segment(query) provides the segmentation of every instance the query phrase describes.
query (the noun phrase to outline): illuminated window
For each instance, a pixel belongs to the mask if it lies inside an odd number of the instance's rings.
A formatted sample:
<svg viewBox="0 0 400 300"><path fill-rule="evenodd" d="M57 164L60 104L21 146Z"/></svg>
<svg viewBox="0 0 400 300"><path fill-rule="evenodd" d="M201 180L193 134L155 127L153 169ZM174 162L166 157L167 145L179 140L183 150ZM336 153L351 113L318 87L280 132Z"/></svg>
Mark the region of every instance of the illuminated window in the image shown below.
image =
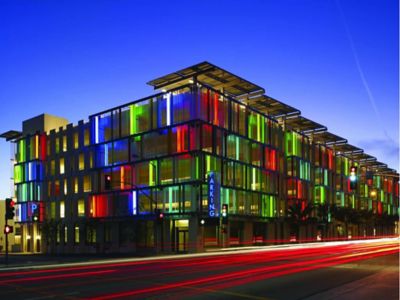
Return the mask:
<svg viewBox="0 0 400 300"><path fill-rule="evenodd" d="M161 184L165 184L172 183L173 181L173 162L172 158L167 158L169 159L165 159L161 160L160 173L160 180Z"/></svg>
<svg viewBox="0 0 400 300"><path fill-rule="evenodd" d="M89 167L92 168L93 168L93 154L94 153L90 152L89 157Z"/></svg>
<svg viewBox="0 0 400 300"><path fill-rule="evenodd" d="M128 106L121 108L121 135L122 137L129 136L130 134L130 107Z"/></svg>
<svg viewBox="0 0 400 300"><path fill-rule="evenodd" d="M61 240L60 226L58 225L56 228L56 243L59 244Z"/></svg>
<svg viewBox="0 0 400 300"><path fill-rule="evenodd" d="M177 166L177 172L176 176L179 181L191 180L191 156L189 155L184 155L176 158Z"/></svg>
<svg viewBox="0 0 400 300"><path fill-rule="evenodd" d="M60 149L60 140L61 139L57 138L55 140L55 152L58 153L59 153Z"/></svg>
<svg viewBox="0 0 400 300"><path fill-rule="evenodd" d="M64 158L60 158L59 165L59 172L60 174L64 174L65 172L65 162Z"/></svg>
<svg viewBox="0 0 400 300"><path fill-rule="evenodd" d="M51 219L55 219L56 217L56 204L54 201L50 203L50 210L49 214Z"/></svg>
<svg viewBox="0 0 400 300"><path fill-rule="evenodd" d="M85 204L84 200L78 200L78 216L80 217L84 217L85 215Z"/></svg>
<svg viewBox="0 0 400 300"><path fill-rule="evenodd" d="M15 183L19 183L23 181L23 170L22 165L15 165L14 168L14 181Z"/></svg>
<svg viewBox="0 0 400 300"><path fill-rule="evenodd" d="M65 203L64 201L60 201L60 218L65 218Z"/></svg>
<svg viewBox="0 0 400 300"><path fill-rule="evenodd" d="M86 192L91 192L91 179L90 175L86 175L85 177L84 175L83 182L83 191Z"/></svg>
<svg viewBox="0 0 400 300"><path fill-rule="evenodd" d="M68 192L67 179L64 179L64 195L67 195Z"/></svg>
<svg viewBox="0 0 400 300"><path fill-rule="evenodd" d="M80 229L79 231L79 226L77 225L75 225L74 232L74 242L78 244L80 240L79 237L80 234L79 233Z"/></svg>
<svg viewBox="0 0 400 300"><path fill-rule="evenodd" d="M78 193L78 187L79 189L78 184L78 178L76 177L74 178L73 179L74 193Z"/></svg>
<svg viewBox="0 0 400 300"><path fill-rule="evenodd" d="M84 131L84 146L88 146L90 143L90 133L89 128L86 128Z"/></svg>
<svg viewBox="0 0 400 300"><path fill-rule="evenodd" d="M77 149L79 146L79 135L77 131L76 134L75 132L73 136L74 142L74 149Z"/></svg>
<svg viewBox="0 0 400 300"><path fill-rule="evenodd" d="M67 225L64 225L64 243L66 244L67 243L68 235L68 229Z"/></svg>
<svg viewBox="0 0 400 300"><path fill-rule="evenodd" d="M55 196L59 196L60 194L60 181L58 180L57 179L54 183L54 194Z"/></svg>
<svg viewBox="0 0 400 300"><path fill-rule="evenodd" d="M128 143L128 139L124 139L126 140L115 141L113 144L112 149L113 156L111 158L112 162L118 164L127 162L129 159Z"/></svg>
<svg viewBox="0 0 400 300"><path fill-rule="evenodd" d="M63 152L66 152L68 148L67 145L67 136L64 135L62 139L63 139Z"/></svg>
<svg viewBox="0 0 400 300"><path fill-rule="evenodd" d="M84 154L82 153L80 154L79 155L79 170L84 170L85 165L84 162Z"/></svg>

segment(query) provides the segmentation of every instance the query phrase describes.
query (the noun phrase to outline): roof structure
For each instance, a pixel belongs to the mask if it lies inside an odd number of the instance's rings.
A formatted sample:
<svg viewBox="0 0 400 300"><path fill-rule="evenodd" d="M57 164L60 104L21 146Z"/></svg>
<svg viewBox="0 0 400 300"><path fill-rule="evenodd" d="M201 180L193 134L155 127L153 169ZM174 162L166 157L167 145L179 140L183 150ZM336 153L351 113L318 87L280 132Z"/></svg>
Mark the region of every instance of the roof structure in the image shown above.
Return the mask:
<svg viewBox="0 0 400 300"><path fill-rule="evenodd" d="M147 83L156 89L171 88L181 85L183 81L187 80L189 82L194 78L199 82L212 87L217 90L221 90L225 93L235 97L248 94L262 94L266 91L261 87L210 63L206 62L200 63L175 72L171 73L150 81Z"/></svg>
<svg viewBox="0 0 400 300"><path fill-rule="evenodd" d="M326 131L327 129L326 127L318 123L299 115L295 115L284 119L285 126L300 132L305 133L317 132L322 131Z"/></svg>
<svg viewBox="0 0 400 300"><path fill-rule="evenodd" d="M327 131L319 131L321 132L312 133L308 133L309 136L312 136L313 141L315 142L324 144L329 145L340 144L347 143L347 139L345 139L341 137Z"/></svg>
<svg viewBox="0 0 400 300"><path fill-rule="evenodd" d="M152 86L156 89L166 90L175 88L185 84L197 82L203 85L211 87L222 92L251 107L276 119L286 127L310 136L314 142L324 144L331 147L338 153L357 161L363 166L378 168L387 172L396 172L395 170L387 168L386 164L378 162L376 158L364 152L361 148L348 144L348 140L327 131L327 127L302 116L300 110L284 103L265 94L265 90L261 87L253 83L208 62L205 61L200 63L149 81L148 84Z"/></svg>
<svg viewBox="0 0 400 300"><path fill-rule="evenodd" d="M284 103L273 98L265 95L259 95L252 97L248 97L244 99L239 99L252 107L268 115L278 118L284 116L295 115L299 115L301 112L297 109Z"/></svg>
<svg viewBox="0 0 400 300"><path fill-rule="evenodd" d="M338 152L340 152L340 154L344 154L348 155L354 153L363 153L363 150L359 148L354 146L347 143L342 143L344 144L340 144L334 145L334 150Z"/></svg>
<svg viewBox="0 0 400 300"><path fill-rule="evenodd" d="M351 159L361 162L375 162L377 159L374 157L370 155L363 152L352 152L354 153L350 153L349 155Z"/></svg>
<svg viewBox="0 0 400 300"><path fill-rule="evenodd" d="M22 136L22 132L14 130L10 130L1 134L0 133L0 138L5 138L7 142L8 141L12 141L16 139L17 139Z"/></svg>

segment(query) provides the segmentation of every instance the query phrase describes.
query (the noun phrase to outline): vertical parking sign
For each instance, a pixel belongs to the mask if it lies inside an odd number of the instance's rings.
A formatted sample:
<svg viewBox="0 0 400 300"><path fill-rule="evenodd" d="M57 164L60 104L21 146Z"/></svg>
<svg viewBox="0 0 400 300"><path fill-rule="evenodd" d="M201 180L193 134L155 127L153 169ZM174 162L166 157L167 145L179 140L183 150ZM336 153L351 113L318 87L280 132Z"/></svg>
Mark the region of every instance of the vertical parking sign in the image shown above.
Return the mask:
<svg viewBox="0 0 400 300"><path fill-rule="evenodd" d="M214 172L210 172L208 175L208 203L209 217L219 217L220 208L220 181L219 174Z"/></svg>

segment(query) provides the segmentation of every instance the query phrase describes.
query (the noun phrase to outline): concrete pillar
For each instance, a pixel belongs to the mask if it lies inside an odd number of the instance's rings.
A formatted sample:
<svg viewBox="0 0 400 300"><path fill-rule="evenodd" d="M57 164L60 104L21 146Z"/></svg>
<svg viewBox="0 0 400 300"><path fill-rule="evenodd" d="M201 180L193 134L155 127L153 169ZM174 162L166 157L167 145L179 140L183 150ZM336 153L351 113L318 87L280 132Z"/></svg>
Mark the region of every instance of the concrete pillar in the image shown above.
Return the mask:
<svg viewBox="0 0 400 300"><path fill-rule="evenodd" d="M119 236L119 230L120 223L118 222L112 222L111 225L111 239L112 241L111 252L119 252L120 245ZM97 241L97 244L104 245L104 225L103 223L100 227L102 228L103 235L103 239ZM104 252L104 249L102 249L100 250Z"/></svg>
<svg viewBox="0 0 400 300"><path fill-rule="evenodd" d="M155 252L158 253L162 253L164 249L164 242L163 229L165 221L164 220L160 222L154 221L154 240Z"/></svg>
<svg viewBox="0 0 400 300"><path fill-rule="evenodd" d="M266 237L265 235L264 240L266 240L267 244L274 244L275 239L276 241L275 230L275 224L273 223L267 223Z"/></svg>
<svg viewBox="0 0 400 300"><path fill-rule="evenodd" d="M198 220L198 216L194 216L189 219L189 233L188 251L189 253L204 252L204 238L202 234L201 235L202 232L199 227Z"/></svg>
<svg viewBox="0 0 400 300"><path fill-rule="evenodd" d="M99 223L96 224L95 231L96 236L95 251L98 252L104 252L104 242L102 241L105 241L105 224L99 222ZM114 244L114 241L113 242Z"/></svg>
<svg viewBox="0 0 400 300"><path fill-rule="evenodd" d="M162 230L163 238L163 252L166 253L172 253L172 243L171 234L172 220L165 220L163 224Z"/></svg>
<svg viewBox="0 0 400 300"><path fill-rule="evenodd" d="M253 244L253 223L249 221L245 221L244 224L243 228L243 232L241 244L245 246L249 246Z"/></svg>

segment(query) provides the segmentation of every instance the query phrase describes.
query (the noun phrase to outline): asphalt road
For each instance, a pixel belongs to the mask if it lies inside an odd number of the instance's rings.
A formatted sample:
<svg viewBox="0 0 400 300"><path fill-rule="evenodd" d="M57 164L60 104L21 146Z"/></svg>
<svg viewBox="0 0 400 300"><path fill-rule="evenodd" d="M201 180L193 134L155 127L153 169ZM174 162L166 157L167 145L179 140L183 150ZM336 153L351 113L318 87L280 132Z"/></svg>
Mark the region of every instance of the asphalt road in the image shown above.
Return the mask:
<svg viewBox="0 0 400 300"><path fill-rule="evenodd" d="M88 264L74 264L67 266L54 266L25 269L0 270L0 299L108 299L279 299L383 299L388 300L399 299L399 240L328 243L272 247L251 250L150 259L140 259Z"/></svg>

